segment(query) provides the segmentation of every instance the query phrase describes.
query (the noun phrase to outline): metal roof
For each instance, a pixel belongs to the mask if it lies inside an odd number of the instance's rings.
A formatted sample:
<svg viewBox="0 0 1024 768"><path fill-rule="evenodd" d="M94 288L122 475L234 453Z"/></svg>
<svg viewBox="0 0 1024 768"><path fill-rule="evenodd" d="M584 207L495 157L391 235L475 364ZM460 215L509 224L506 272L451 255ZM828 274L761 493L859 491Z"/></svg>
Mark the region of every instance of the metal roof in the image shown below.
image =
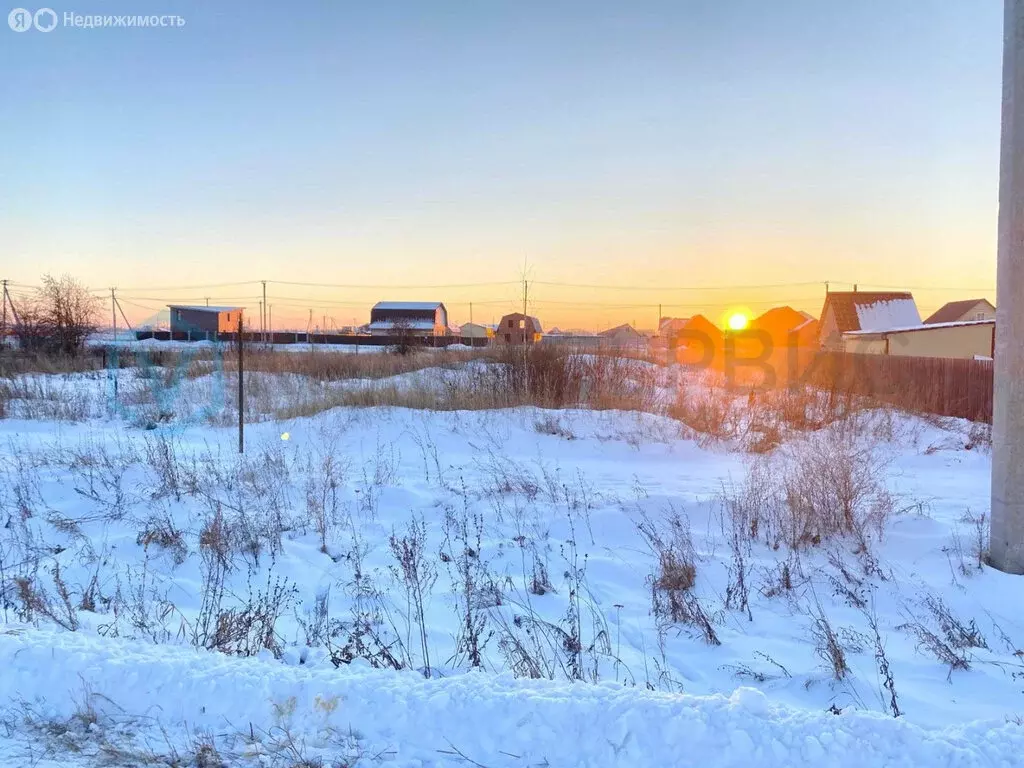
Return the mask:
<svg viewBox="0 0 1024 768"><path fill-rule="evenodd" d="M964 321L937 323L926 323L918 325L879 330L848 331L843 333L844 336L883 336L896 333L902 333L926 331L945 328L978 326L983 325L994 325L996 320L977 320L973 321Z"/></svg>
<svg viewBox="0 0 1024 768"><path fill-rule="evenodd" d="M940 323L953 322L975 306L983 302L992 306L988 300L983 298L976 299L955 301L947 303L935 312L924 321L927 324L936 324Z"/></svg>
<svg viewBox="0 0 1024 768"><path fill-rule="evenodd" d="M170 309L207 312L216 313L239 311L244 309L244 307L234 306L217 306L195 305L167 305Z"/></svg>
<svg viewBox="0 0 1024 768"><path fill-rule="evenodd" d="M389 301L382 301L374 305L373 309L386 310L405 310L428 311L433 311L444 305L440 302L411 302Z"/></svg>

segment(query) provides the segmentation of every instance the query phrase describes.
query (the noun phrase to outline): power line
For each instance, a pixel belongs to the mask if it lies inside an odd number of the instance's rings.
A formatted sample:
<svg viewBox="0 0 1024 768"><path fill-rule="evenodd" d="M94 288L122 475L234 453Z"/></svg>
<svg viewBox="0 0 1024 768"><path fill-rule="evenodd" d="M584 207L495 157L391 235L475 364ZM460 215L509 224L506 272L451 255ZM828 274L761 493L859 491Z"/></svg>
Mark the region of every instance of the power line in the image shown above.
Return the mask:
<svg viewBox="0 0 1024 768"><path fill-rule="evenodd" d="M422 284L405 285L387 284L337 284L268 280L267 283L282 285L309 287L355 289L379 289L384 290L420 289L424 290L486 287L500 285L519 285L521 281L499 281L475 283L449 284L438 284L434 285Z"/></svg>
<svg viewBox="0 0 1024 768"><path fill-rule="evenodd" d="M771 288L790 288L802 286L824 286L824 281L819 280L794 283L765 283L757 285L740 286L613 286L582 283L563 283L552 281L540 281L532 281L537 286L553 286L559 288L582 288L605 291L741 291Z"/></svg>

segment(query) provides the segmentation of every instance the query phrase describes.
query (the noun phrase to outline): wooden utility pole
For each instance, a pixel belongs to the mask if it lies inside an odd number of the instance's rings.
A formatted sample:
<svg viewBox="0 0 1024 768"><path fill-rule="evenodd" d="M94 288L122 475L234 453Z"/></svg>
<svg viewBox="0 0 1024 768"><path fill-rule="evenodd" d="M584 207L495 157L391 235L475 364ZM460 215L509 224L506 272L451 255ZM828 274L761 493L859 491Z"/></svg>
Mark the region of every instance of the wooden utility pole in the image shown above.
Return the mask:
<svg viewBox="0 0 1024 768"><path fill-rule="evenodd" d="M269 341L272 346L273 343L273 332L274 334L272 323L272 305L268 305L267 310L267 317L268 335Z"/></svg>
<svg viewBox="0 0 1024 768"><path fill-rule="evenodd" d="M0 297L0 303L2 303L2 320L0 320L0 348L5 348L7 335L7 289L8 279L2 279L2 297Z"/></svg>
<svg viewBox="0 0 1024 768"><path fill-rule="evenodd" d="M997 312L994 369L993 449L991 497L990 561L993 567L1008 573L1024 574L1024 136L1024 0L1004 0L1001 146L999 192L997 278Z"/></svg>
<svg viewBox="0 0 1024 768"><path fill-rule="evenodd" d="M117 324L116 317L117 305L115 295L115 288L111 287L110 289L113 336L115 344L117 340Z"/></svg>
<svg viewBox="0 0 1024 768"><path fill-rule="evenodd" d="M239 315L237 339L238 345L238 420L238 450L240 454L244 453L244 349L244 330L242 312Z"/></svg>

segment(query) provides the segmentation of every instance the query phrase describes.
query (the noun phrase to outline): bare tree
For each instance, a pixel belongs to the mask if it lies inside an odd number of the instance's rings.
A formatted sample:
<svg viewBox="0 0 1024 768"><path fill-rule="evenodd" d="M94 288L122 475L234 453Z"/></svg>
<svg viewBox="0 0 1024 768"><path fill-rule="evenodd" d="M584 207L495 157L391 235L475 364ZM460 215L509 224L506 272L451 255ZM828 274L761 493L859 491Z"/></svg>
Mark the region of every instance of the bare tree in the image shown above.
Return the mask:
<svg viewBox="0 0 1024 768"><path fill-rule="evenodd" d="M403 317L395 320L392 326L392 334L395 338L395 342L392 347L392 351L396 354L404 356L409 354L414 351L417 342L411 322Z"/></svg>
<svg viewBox="0 0 1024 768"><path fill-rule="evenodd" d="M99 308L99 300L79 281L68 275L57 277L45 274L41 285L19 314L19 322L16 332L22 349L74 355L82 350L88 337L96 331Z"/></svg>

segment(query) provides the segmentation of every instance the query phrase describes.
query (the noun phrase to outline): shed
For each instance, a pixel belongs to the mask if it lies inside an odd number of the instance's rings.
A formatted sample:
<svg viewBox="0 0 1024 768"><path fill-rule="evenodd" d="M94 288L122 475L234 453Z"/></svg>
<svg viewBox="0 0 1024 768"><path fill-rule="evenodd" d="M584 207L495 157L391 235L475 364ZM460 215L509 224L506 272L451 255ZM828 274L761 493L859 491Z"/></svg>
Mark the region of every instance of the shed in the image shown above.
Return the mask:
<svg viewBox="0 0 1024 768"><path fill-rule="evenodd" d="M168 305L171 333L207 334L226 333L237 331L239 321L244 311L244 307L214 306Z"/></svg>

